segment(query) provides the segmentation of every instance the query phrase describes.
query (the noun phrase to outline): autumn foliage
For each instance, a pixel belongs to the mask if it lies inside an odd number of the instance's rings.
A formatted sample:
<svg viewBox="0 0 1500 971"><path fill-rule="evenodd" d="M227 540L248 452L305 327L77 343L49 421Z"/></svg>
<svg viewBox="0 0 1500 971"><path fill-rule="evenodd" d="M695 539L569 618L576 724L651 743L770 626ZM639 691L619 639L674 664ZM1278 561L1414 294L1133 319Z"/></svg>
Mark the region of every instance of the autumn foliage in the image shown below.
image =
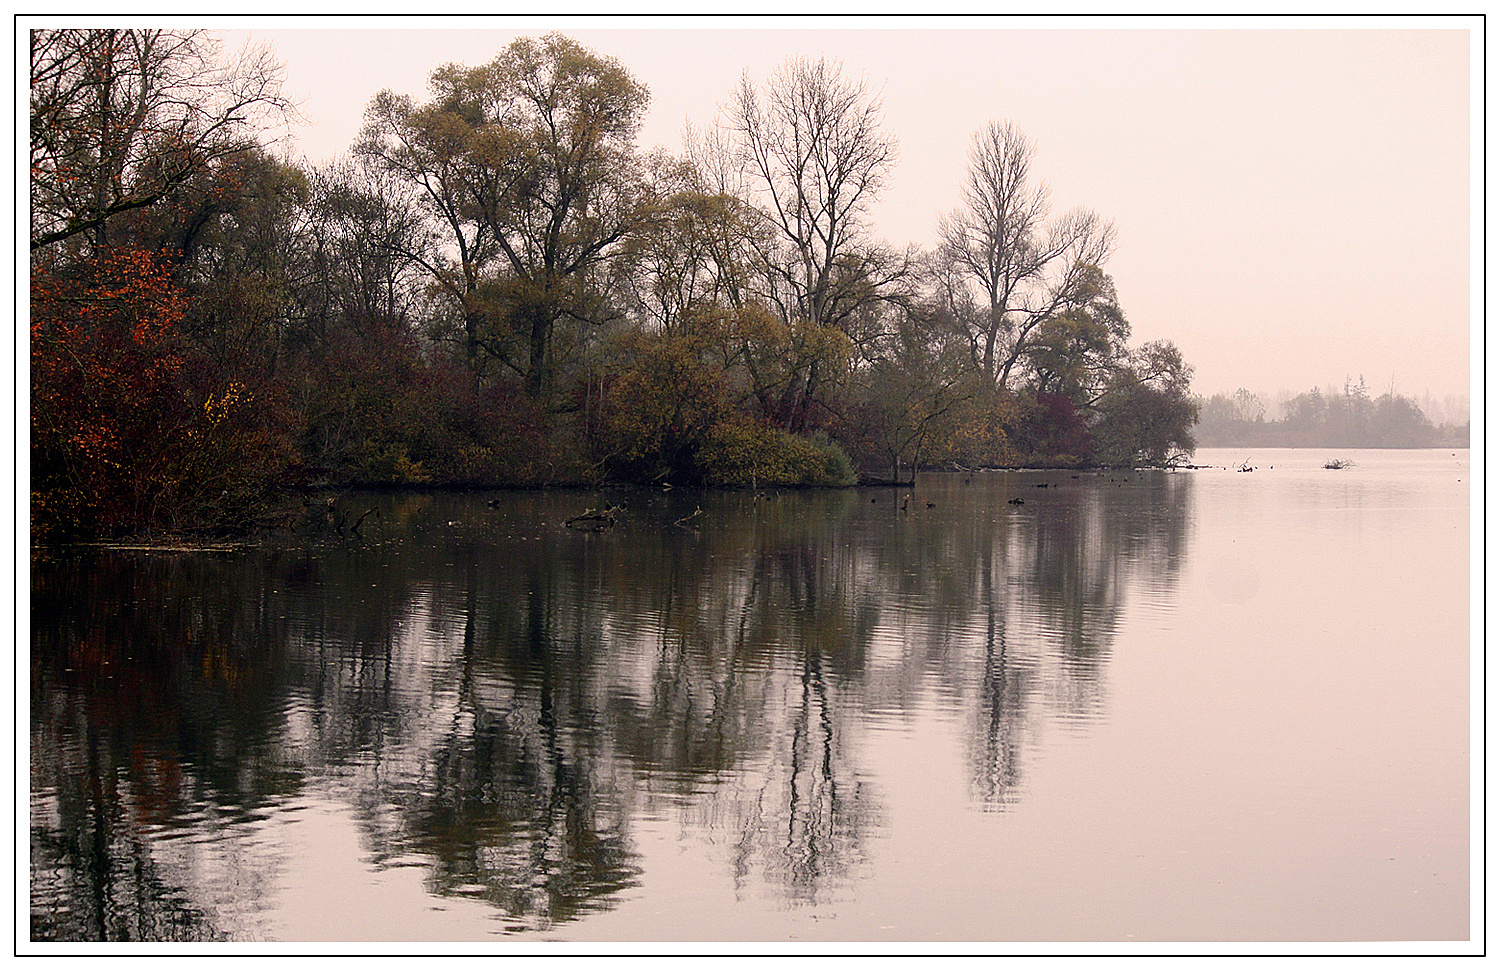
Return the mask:
<svg viewBox="0 0 1500 971"><path fill-rule="evenodd" d="M226 525L229 507L253 505L264 484L253 473L275 452L269 425L244 382L227 380L214 387L198 387L188 365L190 348L181 331L189 304L182 288L173 281L171 255L121 248L38 269L32 277L31 332L32 511L34 528L40 536L111 535Z"/></svg>
<svg viewBox="0 0 1500 971"><path fill-rule="evenodd" d="M33 515L42 533L79 530L118 533L139 527L153 520L162 487L174 475L168 466L173 434L187 423L187 403L182 395L180 330L187 304L160 254L123 249L44 268L33 273L31 309L31 414L33 438Z"/></svg>
<svg viewBox="0 0 1500 971"><path fill-rule="evenodd" d="M948 220L944 245L929 253L879 242L867 217L892 168L894 143L878 126L878 97L827 62L794 61L760 93L747 81L735 97L729 129L689 143L685 156L638 153L633 140L649 96L623 66L559 35L514 42L484 68L439 67L428 104L390 91L376 94L350 156L318 169L272 153L257 138L258 113L282 107L277 69L262 52L212 73L216 47L201 31L34 31L31 102L31 494L34 539L273 529L292 523L296 488L538 486L624 481L724 487L842 486L863 478L906 480L917 468L1170 460L1191 444L1190 370L1165 342L1134 351L1113 283L1098 265L1112 246L1113 228L1092 216L1062 219L1050 235L989 239L981 188L1041 205L999 169L978 171L1005 184L971 186L969 216ZM1027 154L1016 132L995 128L995 151ZM1024 286L1001 294L998 283L1025 270ZM812 157L830 183L808 179Z"/></svg>

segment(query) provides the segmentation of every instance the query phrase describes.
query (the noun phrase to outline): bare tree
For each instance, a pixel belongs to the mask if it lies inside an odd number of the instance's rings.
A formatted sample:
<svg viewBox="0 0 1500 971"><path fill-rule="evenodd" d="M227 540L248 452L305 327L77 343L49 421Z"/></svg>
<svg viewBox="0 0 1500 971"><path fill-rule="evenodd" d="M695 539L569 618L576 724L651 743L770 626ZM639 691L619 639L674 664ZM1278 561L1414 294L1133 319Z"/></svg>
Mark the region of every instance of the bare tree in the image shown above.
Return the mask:
<svg viewBox="0 0 1500 971"><path fill-rule="evenodd" d="M1026 357L1029 339L1039 324L1076 306L1087 289L1089 269L1101 265L1109 256L1115 240L1114 226L1088 210L1074 209L1048 224L1050 189L1044 184L1032 185L1029 176L1035 146L1013 124L992 122L976 133L970 152L968 177L962 191L962 206L940 220L939 229L943 254L983 289L989 312L969 318L969 331L975 358L984 374L1000 389L1006 389L1014 367Z"/></svg>
<svg viewBox="0 0 1500 971"><path fill-rule="evenodd" d="M896 141L878 128L881 105L864 83L845 80L837 64L794 57L767 84L763 94L744 76L731 107L730 127L737 139L741 162L749 172L782 243L790 252L766 262L777 284L775 302L785 307L787 315L820 324L837 323L870 297L862 273L872 248L865 221L869 206L883 187L896 160Z"/></svg>
<svg viewBox="0 0 1500 971"><path fill-rule="evenodd" d="M880 102L864 82L847 80L836 63L792 58L759 90L746 75L727 109L727 123L740 167L771 231L756 255L762 287L759 297L792 330L835 331L843 339L862 310L900 295L900 285L911 274L911 260L874 241L865 220L896 159L896 141L880 129ZM795 431L803 430L810 405L817 400L831 363L813 355L774 396L773 417ZM819 336L813 343L834 346Z"/></svg>
<svg viewBox="0 0 1500 971"><path fill-rule="evenodd" d="M234 56L223 57L219 39L206 32L150 29L61 29L30 32L30 113L31 251L86 233L94 244L106 242L105 231L113 216L156 204L224 156L240 151L257 137L295 117L294 107L281 93L282 70L266 47L247 46Z"/></svg>

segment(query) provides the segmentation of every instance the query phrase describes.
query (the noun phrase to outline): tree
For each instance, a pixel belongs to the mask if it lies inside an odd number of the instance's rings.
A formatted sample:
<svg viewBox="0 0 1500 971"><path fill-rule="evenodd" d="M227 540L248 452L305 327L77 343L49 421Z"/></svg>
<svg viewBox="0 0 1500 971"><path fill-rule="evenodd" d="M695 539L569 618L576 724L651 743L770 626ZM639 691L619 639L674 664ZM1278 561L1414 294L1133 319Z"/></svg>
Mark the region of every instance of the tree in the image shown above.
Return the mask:
<svg viewBox="0 0 1500 971"><path fill-rule="evenodd" d="M1279 421L1266 423L1268 435L1274 443L1300 447L1423 447L1431 444L1435 435L1432 425L1413 400L1392 393L1370 400L1362 378L1358 384L1346 383L1344 392L1332 391L1326 395L1316 387L1283 403L1284 417Z"/></svg>
<svg viewBox="0 0 1500 971"><path fill-rule="evenodd" d="M419 324L424 311L422 289L426 282L405 254L422 251L429 243L426 225L395 177L343 158L310 173L298 257L298 273L290 292L299 326L289 337L286 350L295 362L287 379L288 405L300 418L302 458L313 469L346 470L365 480L414 481L423 476L409 453L417 422L435 423L439 406L419 349Z"/></svg>
<svg viewBox="0 0 1500 971"><path fill-rule="evenodd" d="M1009 435L1014 451L1024 463L1043 465L1078 465L1092 460L1097 441L1089 425L1089 416L1074 397L1043 391L1027 391L1018 395Z"/></svg>
<svg viewBox="0 0 1500 971"><path fill-rule="evenodd" d="M624 337L626 360L620 373L611 381L604 404L599 441L603 462L614 472L639 481L693 475L698 453L716 426L731 417L720 371L704 366L703 341L692 335L677 333L659 334L637 331Z"/></svg>
<svg viewBox="0 0 1500 971"><path fill-rule="evenodd" d="M388 172L360 166L346 157L311 173L306 211L304 285L297 290L300 314L307 319L310 340L324 339L336 324L363 335L372 329L389 328L414 332L424 311L422 290L426 282L407 254L429 251L434 244L429 230L402 185Z"/></svg>
<svg viewBox="0 0 1500 971"><path fill-rule="evenodd" d="M896 160L896 141L879 129L880 104L864 83L846 80L835 63L792 58L759 91L746 74L734 95L726 121L740 163L773 236L756 254L761 303L773 309L795 344L811 347L835 346L831 331L848 336L857 313L872 303L892 299L911 270L910 260L876 243L870 236L865 218ZM794 431L804 430L834 363L819 354L810 354L774 392L763 395L771 419Z"/></svg>
<svg viewBox="0 0 1500 971"><path fill-rule="evenodd" d="M63 263L49 262L33 271L31 318L31 388L33 525L39 535L128 533L142 530L223 525L230 496L241 519L253 514L267 478L265 463L279 457L254 409L254 395L243 385L232 381L206 393L195 389L185 366L188 348L181 329L189 305L166 260L151 253L112 247L102 255Z"/></svg>
<svg viewBox="0 0 1500 971"><path fill-rule="evenodd" d="M280 90L280 70L264 49L249 48L225 61L213 36L194 31L71 29L32 31L30 113L32 448L35 521L38 529L102 533L246 523L259 511L285 461L287 440L266 417L271 400L243 360L246 344L227 339L279 323L282 282L265 273L287 247L263 232L285 224L286 204L295 205L296 174L265 156L254 137L292 113ZM274 346L275 335L254 334L257 350Z"/></svg>
<svg viewBox="0 0 1500 971"><path fill-rule="evenodd" d="M1070 306L1055 316L1039 321L1031 331L1019 359L1029 390L1068 396L1085 408L1092 406L1127 354L1130 326L1120 306L1113 280L1095 266L1078 267Z"/></svg>
<svg viewBox="0 0 1500 971"><path fill-rule="evenodd" d="M975 366L1002 391L1008 389L1012 372L1033 348L1035 330L1092 298L1091 280L1113 249L1114 227L1090 211L1075 208L1048 225L1049 191L1046 185L1030 185L1030 169L1035 147L1013 124L992 122L976 133L969 155L968 176L961 195L964 204L939 221L939 232L945 254L982 290L988 312L972 320L970 334Z"/></svg>
<svg viewBox="0 0 1500 971"><path fill-rule="evenodd" d="M1192 431L1198 419L1198 407L1189 392L1192 369L1184 363L1177 348L1168 342L1151 342L1134 352L1112 372L1108 384L1094 404L1099 416L1093 427L1097 460L1110 465L1166 465L1192 453L1196 445Z"/></svg>
<svg viewBox="0 0 1500 971"><path fill-rule="evenodd" d="M1309 391L1283 403L1284 418L1283 422L1289 432L1300 437L1307 436L1315 436L1320 433L1329 416L1329 405L1319 388L1315 387Z"/></svg>
<svg viewBox="0 0 1500 971"><path fill-rule="evenodd" d="M1436 437L1436 431L1428 419L1413 399L1388 392L1375 400L1368 424L1369 445L1381 447L1431 447Z"/></svg>
<svg viewBox="0 0 1500 971"><path fill-rule="evenodd" d="M223 158L199 180L174 194L174 204L140 211L141 218L152 217L137 233L142 238L162 237L161 251L176 254L178 281L184 285L190 301L185 330L196 346L194 377L204 382L236 380L258 387L273 382L290 346L299 339L296 290L308 268L305 263L308 180L300 168L277 159L256 147Z"/></svg>
<svg viewBox="0 0 1500 971"><path fill-rule="evenodd" d="M662 332L720 330L726 317L747 304L754 253L767 245L764 223L746 201L705 179L695 161L657 154L647 159L658 207L648 227L631 238L614 266L617 298L642 325Z"/></svg>
<svg viewBox="0 0 1500 971"><path fill-rule="evenodd" d="M1232 399L1235 417L1239 420L1249 423L1261 423L1264 419L1265 409L1259 395L1253 393L1241 386L1235 391Z"/></svg>
<svg viewBox="0 0 1500 971"><path fill-rule="evenodd" d="M648 99L648 91L614 60L593 53L567 37L553 33L541 39L520 38L482 67L442 66L431 74L432 101L419 106L408 97L382 92L372 103L355 153L412 184L430 216L444 227L456 264L439 250L412 254L449 296L462 324L462 339L472 360L483 351L520 375L530 396L538 397L551 386L550 361L555 326L565 318L594 323L602 318L597 279L623 242L646 225L653 211L634 150L634 139Z"/></svg>
<svg viewBox="0 0 1500 971"><path fill-rule="evenodd" d="M241 150L259 134L292 117L292 105L281 93L281 69L265 47L248 47L226 60L215 37L200 31L97 29L33 30L30 35L30 101L31 251L83 235L96 247L108 244L111 220L122 214L157 204L220 159Z"/></svg>
<svg viewBox="0 0 1500 971"><path fill-rule="evenodd" d="M964 409L975 397L975 388L954 360L956 349L940 330L945 320L918 311L904 314L882 341L881 353L862 373L862 433L871 439L890 465L892 481L901 482L903 463L913 474L934 451L955 451L954 441Z"/></svg>

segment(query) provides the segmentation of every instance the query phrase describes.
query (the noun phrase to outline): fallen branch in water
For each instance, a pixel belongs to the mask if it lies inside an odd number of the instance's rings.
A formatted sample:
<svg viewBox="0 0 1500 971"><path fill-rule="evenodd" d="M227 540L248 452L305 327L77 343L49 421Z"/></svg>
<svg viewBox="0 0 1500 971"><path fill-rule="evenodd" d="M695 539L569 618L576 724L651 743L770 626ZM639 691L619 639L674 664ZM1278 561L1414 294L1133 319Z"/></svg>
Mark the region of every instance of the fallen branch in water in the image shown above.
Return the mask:
<svg viewBox="0 0 1500 971"><path fill-rule="evenodd" d="M589 508L582 513L566 520L564 525L570 528L600 530L609 529L617 523L616 513L622 508L613 504L599 511Z"/></svg>
<svg viewBox="0 0 1500 971"><path fill-rule="evenodd" d="M372 507L360 516L354 523L351 528L351 532L357 535L361 535L360 528L364 520L372 514L378 519L379 515L378 509Z"/></svg>
<svg viewBox="0 0 1500 971"><path fill-rule="evenodd" d="M1353 467L1355 463L1351 460L1341 459L1332 459L1324 464L1323 468L1332 470L1343 469Z"/></svg>

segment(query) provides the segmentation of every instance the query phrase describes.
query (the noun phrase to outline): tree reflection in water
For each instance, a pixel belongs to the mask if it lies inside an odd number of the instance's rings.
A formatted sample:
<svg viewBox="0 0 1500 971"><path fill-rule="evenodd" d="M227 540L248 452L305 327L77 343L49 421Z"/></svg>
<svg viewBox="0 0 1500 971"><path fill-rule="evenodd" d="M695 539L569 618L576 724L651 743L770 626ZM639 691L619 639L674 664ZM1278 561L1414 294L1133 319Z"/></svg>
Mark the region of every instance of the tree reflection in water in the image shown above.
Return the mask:
<svg viewBox="0 0 1500 971"><path fill-rule="evenodd" d="M48 939L195 939L253 934L284 862L254 828L300 794L335 787L353 807L371 866L423 865L429 892L484 900L518 927L543 929L616 904L642 877L630 827L639 819L668 820L714 847L738 894L774 893L791 904L820 903L859 877L864 845L884 810L861 773L862 718L871 711L915 711L933 691L964 718L973 800L1000 809L1023 797L1028 736L1044 716L1083 726L1104 708L1103 675L1128 578L1173 583L1188 521L1189 477L1133 473L1129 483L1048 473L1056 486L1018 506L1006 500L1040 476L1009 473L976 487L942 476L925 477L920 512L902 511L892 492L616 496L628 510L614 531L582 534L559 524L598 495L522 493L489 508L480 496L384 496L380 526L367 540L284 542L227 554L107 553L39 557L32 566L32 935ZM676 523L701 504L691 530Z"/></svg>

